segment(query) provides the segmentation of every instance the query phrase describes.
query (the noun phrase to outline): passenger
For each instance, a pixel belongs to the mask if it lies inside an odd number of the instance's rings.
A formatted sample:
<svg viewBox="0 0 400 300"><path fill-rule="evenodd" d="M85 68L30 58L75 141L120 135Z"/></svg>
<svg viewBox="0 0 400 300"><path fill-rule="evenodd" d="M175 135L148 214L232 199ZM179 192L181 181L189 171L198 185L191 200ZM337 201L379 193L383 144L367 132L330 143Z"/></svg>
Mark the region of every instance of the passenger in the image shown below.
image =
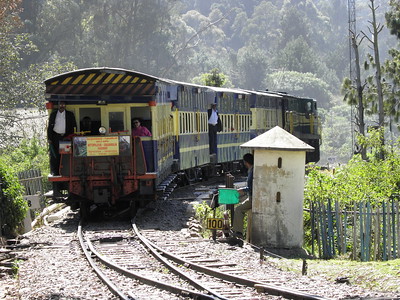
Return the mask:
<svg viewBox="0 0 400 300"><path fill-rule="evenodd" d="M59 175L60 158L59 149L59 145L61 140L70 139L70 135L74 134L74 128L76 128L76 122L75 117L73 113L65 109L66 105L65 102L61 101L58 104L58 110L51 113L49 118L49 122L47 132L48 141L50 150L50 171L52 175L57 176Z"/></svg>
<svg viewBox="0 0 400 300"><path fill-rule="evenodd" d="M254 158L252 154L248 153L243 156L243 161L245 166L248 170L247 185L245 188L238 189L239 195L243 195L247 192L248 197L241 203L236 206L234 212L234 216L233 225L232 229L234 237L243 239L243 229L244 217L247 211L252 209L252 199L253 177L253 172Z"/></svg>
<svg viewBox="0 0 400 300"><path fill-rule="evenodd" d="M98 130L96 133L96 130L93 130L92 125L92 121L90 117L89 116L85 116L82 120L81 123L82 121L81 131L85 132L85 133L90 135L94 135L98 134Z"/></svg>
<svg viewBox="0 0 400 300"><path fill-rule="evenodd" d="M145 127L140 125L142 124L141 123L139 119L135 118L132 123L133 125L132 132L132 136L152 136L151 132Z"/></svg>
<svg viewBox="0 0 400 300"><path fill-rule="evenodd" d="M217 132L223 131L222 130L222 123L218 113L216 104L214 102L209 110L208 108L208 124L209 144L209 153L212 154L216 153L217 149Z"/></svg>

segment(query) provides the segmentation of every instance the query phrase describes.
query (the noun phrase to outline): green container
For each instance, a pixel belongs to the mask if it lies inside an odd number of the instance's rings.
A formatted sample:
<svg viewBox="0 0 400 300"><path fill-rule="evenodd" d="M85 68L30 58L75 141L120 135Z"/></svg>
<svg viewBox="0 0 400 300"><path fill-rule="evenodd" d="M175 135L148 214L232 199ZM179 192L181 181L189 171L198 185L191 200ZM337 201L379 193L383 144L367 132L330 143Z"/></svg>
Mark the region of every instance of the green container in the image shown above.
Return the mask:
<svg viewBox="0 0 400 300"><path fill-rule="evenodd" d="M239 193L236 189L230 188L220 188L219 191L219 204L238 204L239 202Z"/></svg>

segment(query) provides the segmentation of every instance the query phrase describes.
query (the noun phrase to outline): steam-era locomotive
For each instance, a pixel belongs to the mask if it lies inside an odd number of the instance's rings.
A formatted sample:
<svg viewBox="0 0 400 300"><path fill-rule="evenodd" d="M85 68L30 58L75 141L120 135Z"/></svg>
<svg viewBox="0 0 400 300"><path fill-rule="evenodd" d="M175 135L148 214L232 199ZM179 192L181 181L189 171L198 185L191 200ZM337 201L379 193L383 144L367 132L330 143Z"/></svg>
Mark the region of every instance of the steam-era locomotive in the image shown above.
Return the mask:
<svg viewBox="0 0 400 300"><path fill-rule="evenodd" d="M307 162L315 162L319 161L320 127L315 99L297 97L278 92L245 90L203 86L160 78L129 70L112 68L89 68L61 74L46 80L46 106L50 114L57 107L59 102L65 102L68 110L74 113L77 125L75 132L69 139L60 142L60 154L59 176L49 176L49 181L53 182L53 197L65 199L80 204L82 214L87 215L91 205L113 207L124 206L133 210L139 205L153 199L167 189L168 185L178 173L184 180L207 177L218 167L220 171L232 169L242 158L245 151L238 146L278 125L315 148L315 151L307 154ZM217 104L220 118L222 122L222 131L218 132L215 149L210 149L208 130L208 116L207 111L213 103ZM152 136L132 136L132 119L140 118L143 125L151 131ZM89 118L91 122L91 131L84 127L84 122Z"/></svg>

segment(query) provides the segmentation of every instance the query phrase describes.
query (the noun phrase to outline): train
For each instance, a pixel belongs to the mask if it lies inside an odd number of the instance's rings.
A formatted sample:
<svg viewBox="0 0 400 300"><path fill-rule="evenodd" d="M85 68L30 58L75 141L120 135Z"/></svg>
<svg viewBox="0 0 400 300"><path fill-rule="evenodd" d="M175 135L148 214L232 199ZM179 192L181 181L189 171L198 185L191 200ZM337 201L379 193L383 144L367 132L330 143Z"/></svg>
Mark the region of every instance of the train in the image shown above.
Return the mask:
<svg viewBox="0 0 400 300"><path fill-rule="evenodd" d="M316 151L307 153L306 162L319 162L321 138L321 128L315 99L295 96L282 92L204 86L162 78L127 69L102 67L81 69L61 74L45 80L46 109L50 113L58 108L59 103L64 102L67 110L73 112L76 120L74 134L61 141L59 150L60 160L58 176L48 176L53 188L53 199L79 204L82 215L88 216L93 207L121 208L133 212L148 202L164 195L176 181L188 183L198 180L204 180L213 175L238 169L245 151L240 145L276 126L281 127L313 147ZM211 104L216 104L223 129L217 133L217 143L211 152L208 131L208 110ZM142 124L151 132L151 136L132 136L133 119L140 119ZM92 130L87 131L84 127L84 119L90 119Z"/></svg>

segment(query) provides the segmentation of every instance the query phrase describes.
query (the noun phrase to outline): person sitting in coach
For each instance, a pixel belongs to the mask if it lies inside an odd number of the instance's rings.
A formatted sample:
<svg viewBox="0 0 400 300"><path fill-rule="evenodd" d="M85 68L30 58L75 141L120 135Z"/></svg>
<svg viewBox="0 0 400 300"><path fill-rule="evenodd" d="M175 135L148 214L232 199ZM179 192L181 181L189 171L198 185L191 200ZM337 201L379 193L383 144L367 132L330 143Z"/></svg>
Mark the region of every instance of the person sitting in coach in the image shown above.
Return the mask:
<svg viewBox="0 0 400 300"><path fill-rule="evenodd" d="M133 125L132 132L132 136L152 136L151 132L145 127L140 125L142 124L138 118L134 118L132 123Z"/></svg>
<svg viewBox="0 0 400 300"><path fill-rule="evenodd" d="M85 116L81 121L81 131L85 133L87 135L98 135L99 133L99 128L95 128L97 127L89 116Z"/></svg>
<svg viewBox="0 0 400 300"><path fill-rule="evenodd" d="M50 150L50 169L52 175L57 176L59 175L60 160L59 147L60 141L64 140L69 139L74 132L74 130L77 126L75 117L74 113L66 110L66 106L65 102L61 101L58 104L58 110L51 113L49 118L49 122L47 132L48 141Z"/></svg>

